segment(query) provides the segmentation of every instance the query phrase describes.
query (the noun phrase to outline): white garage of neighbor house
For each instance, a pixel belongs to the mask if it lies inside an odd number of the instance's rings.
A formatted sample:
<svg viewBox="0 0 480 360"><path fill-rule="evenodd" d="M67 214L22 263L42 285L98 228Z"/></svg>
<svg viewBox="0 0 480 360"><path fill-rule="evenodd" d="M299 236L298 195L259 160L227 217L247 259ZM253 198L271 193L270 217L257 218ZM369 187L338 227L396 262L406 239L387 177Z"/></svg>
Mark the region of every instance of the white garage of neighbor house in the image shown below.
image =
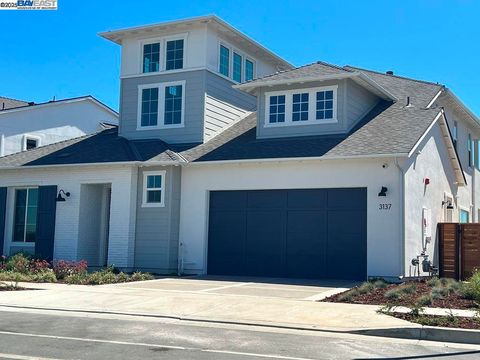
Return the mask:
<svg viewBox="0 0 480 360"><path fill-rule="evenodd" d="M122 46L120 127L95 134L0 158L0 240L5 255L23 249L48 258L86 259L92 267L112 264L128 270L139 269L161 273L213 274L305 278L361 279L378 276L392 278L427 274L420 264L438 265L437 223L444 221L479 221L478 184L478 140L480 133L478 119L443 85L348 66L342 67L320 62L296 68L216 17L210 16L100 34ZM205 49L218 56L205 58ZM412 265L412 259L419 259L420 266Z"/></svg>

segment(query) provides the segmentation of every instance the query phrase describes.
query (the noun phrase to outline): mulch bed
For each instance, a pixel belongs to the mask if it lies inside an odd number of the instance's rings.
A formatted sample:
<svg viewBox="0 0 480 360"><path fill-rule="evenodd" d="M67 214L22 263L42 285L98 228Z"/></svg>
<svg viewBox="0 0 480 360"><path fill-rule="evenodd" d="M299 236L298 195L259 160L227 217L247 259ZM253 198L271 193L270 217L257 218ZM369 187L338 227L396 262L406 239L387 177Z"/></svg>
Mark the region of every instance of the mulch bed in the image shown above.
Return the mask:
<svg viewBox="0 0 480 360"><path fill-rule="evenodd" d="M459 317L455 317L455 320L453 321L449 318L445 316L422 315L418 317L414 316L410 314L398 313L389 313L389 315L405 320L412 322L417 323L428 326L438 326L443 327L454 328L473 329L480 330L480 320L473 318Z"/></svg>
<svg viewBox="0 0 480 360"><path fill-rule="evenodd" d="M368 293L355 296L352 301L341 301L339 298L341 294L337 294L322 300L324 302L346 302L356 304L383 305L387 304L388 300L384 296L385 292L401 285L402 284L391 284L382 289L380 288L374 289ZM456 294L451 294L441 299L433 299L432 304L427 307L433 307L459 309L471 309L479 306L472 300L465 299ZM416 284L416 289L415 293L403 297L395 301L395 304L401 306L410 306L414 305L419 297L430 294L432 288L424 281L408 282Z"/></svg>

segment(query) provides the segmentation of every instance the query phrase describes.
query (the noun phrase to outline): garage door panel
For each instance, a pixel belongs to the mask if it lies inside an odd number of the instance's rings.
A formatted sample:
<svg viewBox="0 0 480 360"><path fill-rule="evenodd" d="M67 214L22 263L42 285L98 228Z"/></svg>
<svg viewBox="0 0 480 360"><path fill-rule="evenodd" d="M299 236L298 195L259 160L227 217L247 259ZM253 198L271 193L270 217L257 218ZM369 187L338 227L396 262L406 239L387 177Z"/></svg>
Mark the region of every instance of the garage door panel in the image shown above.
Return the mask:
<svg viewBox="0 0 480 360"><path fill-rule="evenodd" d="M339 189L328 189L328 198L327 203L329 209L362 210L366 210L366 189L360 188L343 188Z"/></svg>
<svg viewBox="0 0 480 360"><path fill-rule="evenodd" d="M275 210L277 211L252 211L248 212L247 217L246 256L246 267L248 275L271 276L284 276L284 258L285 234L284 227L280 225L285 223L285 211Z"/></svg>
<svg viewBox="0 0 480 360"><path fill-rule="evenodd" d="M249 209L275 209L273 208L281 209L286 207L287 203L287 195L285 191L279 190L257 190L255 191L249 191L247 197L247 205Z"/></svg>
<svg viewBox="0 0 480 360"><path fill-rule="evenodd" d="M324 276L326 269L326 250L327 228L327 211L288 211L287 230L286 267L286 273L293 277L306 278L316 278Z"/></svg>
<svg viewBox="0 0 480 360"><path fill-rule="evenodd" d="M327 261L328 277L341 278L350 279L353 275L355 279L366 279L366 213L362 211L345 211L330 211L328 215L328 235L327 250L328 256Z"/></svg>
<svg viewBox="0 0 480 360"><path fill-rule="evenodd" d="M246 229L245 225L246 221L246 211L225 211L227 212L212 211L210 214L209 241L208 258L208 271L212 274L222 274L229 275L240 274L245 268L245 247Z"/></svg>
<svg viewBox="0 0 480 360"><path fill-rule="evenodd" d="M214 210L217 209L231 210L238 209L244 210L246 206L247 200L247 191L216 191L210 193L210 209Z"/></svg>
<svg viewBox="0 0 480 360"><path fill-rule="evenodd" d="M327 190L319 189L298 189L294 190L287 190L288 198L288 203L287 205L289 209L326 209L327 203Z"/></svg>

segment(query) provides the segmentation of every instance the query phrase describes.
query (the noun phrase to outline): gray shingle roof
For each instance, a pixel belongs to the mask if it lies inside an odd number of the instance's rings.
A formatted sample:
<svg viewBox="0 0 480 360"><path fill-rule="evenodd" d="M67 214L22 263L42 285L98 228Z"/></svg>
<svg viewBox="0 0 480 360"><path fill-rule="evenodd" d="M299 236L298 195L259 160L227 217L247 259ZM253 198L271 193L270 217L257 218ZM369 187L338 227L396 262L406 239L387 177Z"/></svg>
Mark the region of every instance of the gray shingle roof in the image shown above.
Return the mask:
<svg viewBox="0 0 480 360"><path fill-rule="evenodd" d="M348 74L352 72L352 70L347 69L334 65L319 61L317 62L299 67L288 70L282 71L269 75L246 82L241 84L249 84L253 85L257 83L261 83L267 85L271 82L275 82L283 80L297 80L303 78L309 78L317 76L319 77L333 75L344 74Z"/></svg>
<svg viewBox="0 0 480 360"><path fill-rule="evenodd" d="M28 102L10 98L0 96L0 111L19 107L28 105Z"/></svg>
<svg viewBox="0 0 480 360"><path fill-rule="evenodd" d="M367 70L355 68L357 72L362 72L403 101L391 102L383 100L362 119L348 134L269 139L256 139L256 113L247 116L205 144L170 145L160 140L128 140L118 136L117 129L108 129L95 134L7 156L0 159L0 167L63 164L130 162L201 162L225 160L265 159L303 157L324 157L328 158L379 155L408 154L439 113L439 109L426 109L427 105L442 87L442 85L378 73ZM304 74L313 71L324 74L322 71L352 71L352 66L344 69L321 63L315 63L283 74ZM404 106L408 95L413 106Z"/></svg>

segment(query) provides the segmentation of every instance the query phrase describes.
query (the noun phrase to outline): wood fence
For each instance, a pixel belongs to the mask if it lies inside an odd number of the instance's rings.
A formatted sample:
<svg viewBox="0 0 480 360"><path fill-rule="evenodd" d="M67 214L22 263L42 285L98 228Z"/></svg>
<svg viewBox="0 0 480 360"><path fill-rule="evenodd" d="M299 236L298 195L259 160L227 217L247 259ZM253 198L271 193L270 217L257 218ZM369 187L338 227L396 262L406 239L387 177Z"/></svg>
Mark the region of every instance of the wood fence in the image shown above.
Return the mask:
<svg viewBox="0 0 480 360"><path fill-rule="evenodd" d="M439 230L438 234L439 244L439 271L441 277L453 278L459 280L465 280L470 276L475 269L480 269L480 223L469 223L465 224L453 223L439 223Z"/></svg>

